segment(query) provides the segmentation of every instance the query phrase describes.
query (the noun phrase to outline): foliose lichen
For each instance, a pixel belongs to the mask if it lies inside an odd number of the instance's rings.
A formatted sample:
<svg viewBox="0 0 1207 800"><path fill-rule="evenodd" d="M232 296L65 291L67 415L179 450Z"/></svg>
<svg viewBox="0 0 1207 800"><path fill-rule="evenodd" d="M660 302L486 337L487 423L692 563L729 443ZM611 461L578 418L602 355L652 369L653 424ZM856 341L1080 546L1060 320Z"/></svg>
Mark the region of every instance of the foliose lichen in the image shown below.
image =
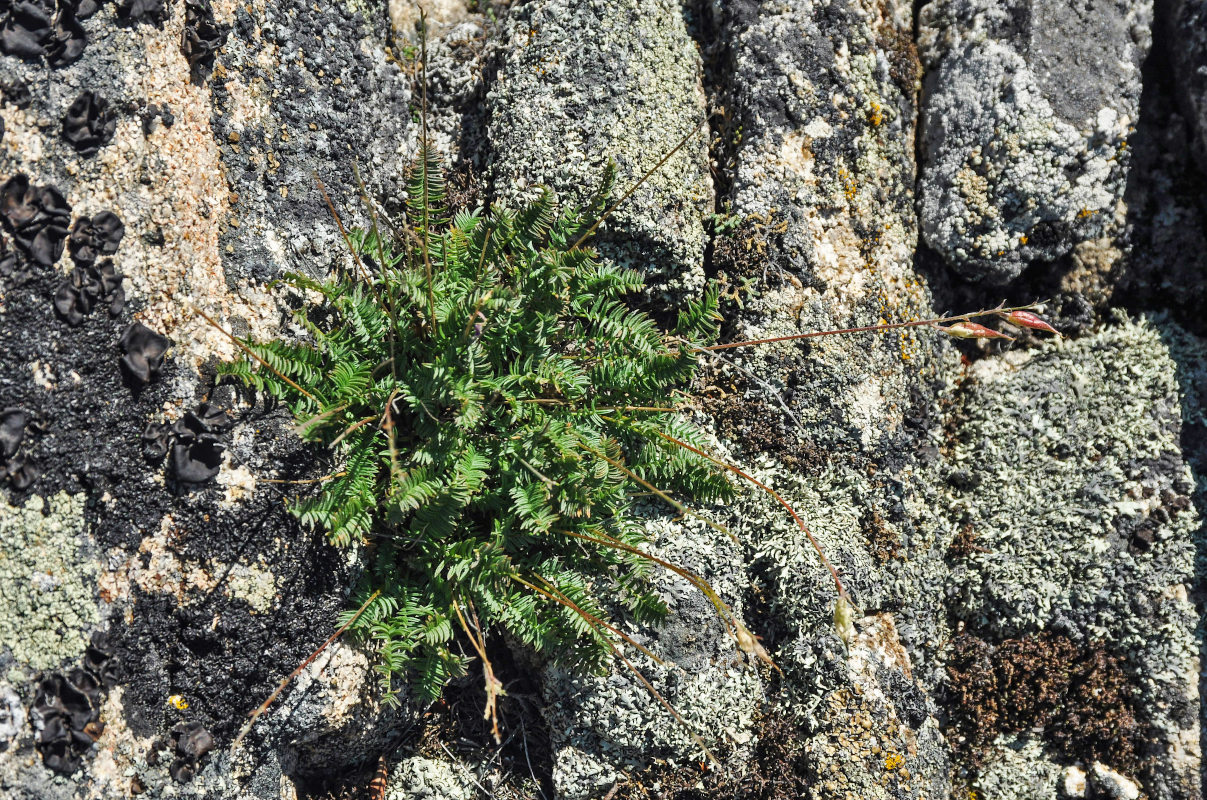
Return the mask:
<svg viewBox="0 0 1207 800"><path fill-rule="evenodd" d="M89 633L99 622L96 592L97 565L87 557L84 535L84 495L61 493L48 498L32 496L23 506L0 508L0 627L0 643L7 647L16 661L36 670L53 669L66 660L77 657L86 647Z"/></svg>

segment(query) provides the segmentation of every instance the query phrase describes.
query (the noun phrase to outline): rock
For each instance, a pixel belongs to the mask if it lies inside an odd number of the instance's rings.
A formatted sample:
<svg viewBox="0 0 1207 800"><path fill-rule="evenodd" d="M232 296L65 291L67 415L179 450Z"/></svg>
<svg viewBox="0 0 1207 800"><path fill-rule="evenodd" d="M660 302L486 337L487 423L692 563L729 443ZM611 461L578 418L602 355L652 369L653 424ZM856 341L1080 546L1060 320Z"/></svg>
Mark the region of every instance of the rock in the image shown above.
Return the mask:
<svg viewBox="0 0 1207 800"><path fill-rule="evenodd" d="M972 787L978 797L1010 797L1019 800L1052 800L1056 795L1061 778L1061 768L1046 754L1038 741L1025 737L1009 738L1001 742L987 753L984 767L980 769Z"/></svg>
<svg viewBox="0 0 1207 800"><path fill-rule="evenodd" d="M285 762L298 764L302 773L323 775L348 764L368 760L373 754L386 751L396 731L416 727L419 711L404 698L395 705L383 706L377 676L368 656L360 649L337 642L300 674L288 693L270 713L273 735L281 740L285 754Z"/></svg>
<svg viewBox="0 0 1207 800"><path fill-rule="evenodd" d="M515 10L501 32L499 76L487 98L492 111L488 130L492 151L489 171L494 192L505 202L531 196L538 184L548 185L562 203L584 203L598 187L608 158L619 166L615 200L704 119L699 56L675 3L560 0L528 4ZM660 758L688 759L700 754L695 742L622 663L608 677L574 676L552 670L544 690L554 748L554 784L560 797L592 797L609 790L622 763ZM744 731L750 723L760 684L723 629L711 604L684 580L661 574L655 580L675 609L662 630L640 632L652 650L670 658L678 667L660 667L634 652L628 656L693 730L705 733L710 747ZM605 258L643 272L654 300L664 308L703 288L704 216L712 203L712 187L705 160L705 136L701 133L677 153L606 222L596 242ZM649 523L668 547L667 556L701 572L740 611L733 550L704 526L672 527L654 515Z"/></svg>
<svg viewBox="0 0 1207 800"><path fill-rule="evenodd" d="M1060 786L1064 796L1068 800L1080 800L1086 796L1087 783L1085 771L1079 767L1074 765L1065 766Z"/></svg>
<svg viewBox="0 0 1207 800"><path fill-rule="evenodd" d="M655 759L691 760L705 757L692 734L700 736L706 747L738 751L734 763L741 761L762 689L761 681L723 628L715 608L698 589L681 577L655 573L652 580L671 611L662 626L627 630L636 639L668 663L660 666L633 648L625 647L625 655L684 721L673 718L627 665L617 659L609 675L602 677L576 675L549 669L544 684L546 715L555 749L553 779L559 797L584 800L607 792L620 779L625 764L648 764ZM740 557L735 547L720 533L701 525L668 522L662 509L649 509L646 526L656 537L651 552L704 578L740 616L742 610Z"/></svg>
<svg viewBox="0 0 1207 800"><path fill-rule="evenodd" d="M1099 762L1095 762L1092 766L1090 772L1090 781L1098 795L1113 800L1138 800L1141 796L1140 790L1136 783Z"/></svg>
<svg viewBox="0 0 1207 800"><path fill-rule="evenodd" d="M242 403L223 407L258 420L222 434L225 452L198 452L196 430L170 475L142 458L140 434L152 423L170 425L221 391L194 370L202 362L234 353L228 337L196 318L191 306L207 309L238 334L259 337L278 326L278 306L263 284L286 268L321 273L348 257L341 235L313 180L317 172L349 226L360 218L355 162L375 198L398 197L415 144L408 109L410 79L388 58L385 10L253 2L244 5L196 3L186 47L197 67L214 66L209 76L196 75L181 46L189 16L180 3L109 2L81 21L88 45L71 64L51 69L44 60L0 56L5 134L0 160L5 248L0 325L0 407L18 409L28 422L19 438L6 416L3 436L19 449L2 463L8 476L0 506L3 558L0 669L28 709L35 699L37 670L56 670L79 656L94 628L107 626L124 674L98 719L112 733L81 753L75 778L55 780L36 755L30 729L0 754L0 783L13 798L57 798L75 795L277 798L287 783L281 764L298 777L376 757L393 716L343 729L338 704L350 698L368 710L377 691L364 663L347 686L332 678L323 690L279 699L312 726L303 732L265 714L233 760L228 748L243 719L332 631L353 579L347 554L300 530L278 493L235 499L231 475L298 477L297 441L280 415ZM57 317L53 300L66 275L55 267L66 246L75 259L91 259L96 272L68 278L66 312L81 312L78 328ZM94 154L86 156L61 136L63 115L86 90L104 97L71 117L70 134ZM136 395L122 380L122 330L130 330L126 369L146 382ZM218 478L177 496L170 489L176 478L207 478L217 465ZM82 316L82 297L115 313ZM32 458L43 472L31 487L23 483ZM190 743L185 752L169 741L174 730ZM154 740L164 743L158 763L148 761Z"/></svg>
<svg viewBox="0 0 1207 800"><path fill-rule="evenodd" d="M1113 217L1125 185L1129 160L1127 141L1136 124L1141 84L1140 66L1150 46L1151 3L1120 0L1095 5L1020 0L1007 6L970 0L940 0L924 6L919 19L919 50L927 71L921 117L922 140L919 209L924 239L963 278L1000 285L1015 279L1032 261L1053 261L1067 254L1076 244L1100 236Z"/></svg>
<svg viewBox="0 0 1207 800"><path fill-rule="evenodd" d="M1145 752L1161 755L1142 771L1146 794L1155 798L1199 797L1197 733L1196 618L1187 593L1194 580L1194 533L1203 522L1192 501L1194 482L1183 447L1183 420L1195 420L1204 400L1207 347L1168 321L1160 317L1122 323L1085 338L978 364L959 401L961 433L952 453L949 498L952 526L967 526L975 535L975 549L957 562L944 592L954 613L981 636L999 638L1048 630L1079 640L1100 642L1142 679L1133 685L1135 715L1152 733Z"/></svg>
<svg viewBox="0 0 1207 800"><path fill-rule="evenodd" d="M704 100L700 85L700 57L685 28L679 5L669 0L547 0L520 6L509 17L501 34L499 74L487 97L491 112L488 133L491 147L490 178L495 195L507 202L531 196L537 185L548 185L562 203L582 204L599 188L605 165L612 158L620 171L613 196L616 200L704 119ZM712 208L712 184L707 167L705 134L700 133L675 155L604 224L596 243L606 257L643 272L653 293L665 295L662 302L699 292L703 284L704 216Z"/></svg>
<svg viewBox="0 0 1207 800"><path fill-rule="evenodd" d="M1203 161L1201 0L1160 4L1168 43L1142 76L1149 27L1147 2L1098 6L941 0L915 8L904 0L821 0L435 2L428 24L428 126L458 204L513 203L545 183L565 202L583 201L615 157L621 193L711 111L710 123L605 222L598 243L605 257L643 270L650 288L640 302L663 319L716 275L727 341L917 320L997 303L1001 283L1019 305L1053 295L1067 341L954 342L926 326L735 349L707 357L691 409L717 455L780 494L828 556L851 598L838 607L834 580L800 526L771 495L749 483L729 506L701 509L739 538L642 506L655 552L704 576L760 639L782 674L740 652L705 599L686 579L655 571L672 613L664 626L622 628L668 661L662 667L626 645L625 653L727 767L702 773L699 746L623 665L604 676L572 675L527 662L522 647L495 662L512 692L500 701L505 749L473 749L480 700L455 681L444 706L383 708L370 650L343 641L302 671L233 753L229 744L248 714L335 629L367 550L336 550L285 513L287 503L337 466L299 443L287 414L213 378L213 364L237 350L194 306L238 337L298 336L283 310L296 300L270 284L287 269L315 276L352 263L314 175L349 229L366 224L356 173L383 216L396 221L418 138L419 56L414 3L33 0L0 10L0 495L0 787L19 800L97 797L270 799L322 795L321 779L387 760L390 798L502 796L736 796L829 794L862 798L1096 797L1202 798L1194 560L1202 548L1207 443L1202 302L1207 296ZM1062 701L1037 715L1020 675ZM986 735L969 738L959 722L981 700Z"/></svg>
<svg viewBox="0 0 1207 800"><path fill-rule="evenodd" d="M935 423L928 397L953 364L954 352L936 336L842 336L741 348L723 353L728 362L709 363L707 382L725 390L705 393L705 404L741 466L784 498L830 557L858 608L903 608L902 614L855 618L845 642L835 624L836 585L800 526L763 491L750 487L733 506L752 576L774 625L767 639L772 656L785 673L786 710L797 727L803 754L791 771L805 783L860 797L926 797L946 794L950 756L924 695L934 666L922 662L919 674L910 665L916 641L931 636L937 621L925 613L927 587L939 584L942 567L932 549L925 448ZM933 316L930 288L914 266L917 232L913 192L913 143L919 66L910 38L912 12L908 4L748 3L732 4L716 21L726 45L718 67L731 117L722 130L733 175L728 197L733 229L717 237L712 253L727 248L720 278L732 298L723 308L730 340L772 337ZM884 742L874 756L861 719L877 720Z"/></svg>
<svg viewBox="0 0 1207 800"><path fill-rule="evenodd" d="M1171 64L1177 93L1194 138L1194 147L1200 170L1207 173L1207 72L1203 69L1207 60L1207 3L1202 0L1170 0L1164 5L1165 33L1170 46L1164 51Z"/></svg>

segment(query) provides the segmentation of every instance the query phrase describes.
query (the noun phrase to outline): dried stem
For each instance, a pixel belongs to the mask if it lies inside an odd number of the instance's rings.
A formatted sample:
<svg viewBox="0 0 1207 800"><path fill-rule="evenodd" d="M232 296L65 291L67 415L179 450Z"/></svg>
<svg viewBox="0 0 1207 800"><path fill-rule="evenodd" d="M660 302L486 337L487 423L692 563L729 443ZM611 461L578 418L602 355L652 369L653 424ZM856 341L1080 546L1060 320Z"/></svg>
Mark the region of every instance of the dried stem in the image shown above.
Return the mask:
<svg viewBox="0 0 1207 800"><path fill-rule="evenodd" d="M486 648L485 641L475 637L464 617L458 603L454 600L452 607L461 626L482 662L486 694L486 701L483 719L491 720L492 728L492 733L497 744L501 744L502 740L498 725L497 708L497 697L506 693L501 683L494 673L492 664L486 654ZM478 637L483 635L478 627Z"/></svg>
<svg viewBox="0 0 1207 800"><path fill-rule="evenodd" d="M754 345L821 337L825 336L852 333L885 331L904 328L930 326L961 321L970 321L975 318L990 316L1004 316L1012 312L1029 310L1036 307L1036 303L1029 305L1009 308L1003 307L944 317L898 323L887 323L849 328L814 332L751 340L694 348L692 352L721 350Z"/></svg>
<svg viewBox="0 0 1207 800"><path fill-rule="evenodd" d="M429 316L431 328L434 335L436 327L435 305L433 283L433 276L428 239L430 234L429 199L429 152L430 145L427 116L428 108L426 75L427 71L427 30L425 10L420 6L421 88L422 167L423 172L422 189L423 227L421 242L424 261Z"/></svg>
<svg viewBox="0 0 1207 800"><path fill-rule="evenodd" d="M644 686L649 694L665 708L679 724L714 765L721 766L719 762L701 738L669 702L663 697L643 674L623 653L609 638L599 633L598 629L588 620L583 617L609 649L611 653L622 661L634 676L638 678ZM515 576L514 579L538 591L537 587Z"/></svg>
<svg viewBox="0 0 1207 800"><path fill-rule="evenodd" d="M671 157L687 144L690 140L707 122L709 117L705 116L670 150L617 200L607 207L598 219L575 242L569 250L578 249L618 207L655 174Z"/></svg>
<svg viewBox="0 0 1207 800"><path fill-rule="evenodd" d="M321 405L320 401L312 394L284 375L223 327L207 314L195 306L189 305L193 312L199 316L209 324L227 337L246 354L270 371L293 388L317 404Z"/></svg>
<svg viewBox="0 0 1207 800"><path fill-rule="evenodd" d="M735 544L739 543L737 537L725 527L713 521L673 499L665 492L657 488L630 470L622 463L596 450L580 440L580 445L591 454L601 459L621 471L628 477L641 485L685 516L691 516L704 522L711 527L729 537Z"/></svg>

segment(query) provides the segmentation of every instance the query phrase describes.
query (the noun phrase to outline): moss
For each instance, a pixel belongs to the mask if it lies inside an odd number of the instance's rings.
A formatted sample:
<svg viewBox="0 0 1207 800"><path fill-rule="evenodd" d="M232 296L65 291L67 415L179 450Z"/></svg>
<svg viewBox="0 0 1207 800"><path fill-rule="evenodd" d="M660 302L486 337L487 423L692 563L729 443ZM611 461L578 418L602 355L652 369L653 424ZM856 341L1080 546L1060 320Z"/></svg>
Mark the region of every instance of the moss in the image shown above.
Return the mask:
<svg viewBox="0 0 1207 800"><path fill-rule="evenodd" d="M1109 653L1101 643L1079 644L1064 636L1049 633L1005 640L995 646L967 633L955 638L948 664L948 690L952 699L949 740L976 764L983 763L985 750L1000 735L1042 729L1042 739L1062 758L1087 762L1101 761L1121 770L1134 771L1137 766L1137 747L1143 732L1136 720L1135 701L1121 659Z"/></svg>
<svg viewBox="0 0 1207 800"><path fill-rule="evenodd" d="M49 498L31 497L24 506L0 508L0 606L5 612L0 618L0 642L8 647L16 661L35 670L52 669L84 652L89 632L99 623L96 581L97 569L82 547L84 496L60 493Z"/></svg>

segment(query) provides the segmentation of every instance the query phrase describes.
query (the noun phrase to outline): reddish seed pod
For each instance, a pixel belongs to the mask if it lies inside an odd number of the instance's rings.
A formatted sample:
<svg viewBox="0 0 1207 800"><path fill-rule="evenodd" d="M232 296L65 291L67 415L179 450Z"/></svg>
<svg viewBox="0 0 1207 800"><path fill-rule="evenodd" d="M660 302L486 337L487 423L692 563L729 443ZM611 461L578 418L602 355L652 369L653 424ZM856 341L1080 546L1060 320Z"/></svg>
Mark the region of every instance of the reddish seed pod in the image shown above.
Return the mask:
<svg viewBox="0 0 1207 800"><path fill-rule="evenodd" d="M964 339L990 339L999 338L1013 341L1014 338L979 324L967 321L961 321L949 326L938 326L938 329L954 337Z"/></svg>
<svg viewBox="0 0 1207 800"><path fill-rule="evenodd" d="M1033 313L1027 311L1017 310L1009 313L1005 316L1006 321L1016 326L1048 332L1060 336L1060 333L1048 323Z"/></svg>

